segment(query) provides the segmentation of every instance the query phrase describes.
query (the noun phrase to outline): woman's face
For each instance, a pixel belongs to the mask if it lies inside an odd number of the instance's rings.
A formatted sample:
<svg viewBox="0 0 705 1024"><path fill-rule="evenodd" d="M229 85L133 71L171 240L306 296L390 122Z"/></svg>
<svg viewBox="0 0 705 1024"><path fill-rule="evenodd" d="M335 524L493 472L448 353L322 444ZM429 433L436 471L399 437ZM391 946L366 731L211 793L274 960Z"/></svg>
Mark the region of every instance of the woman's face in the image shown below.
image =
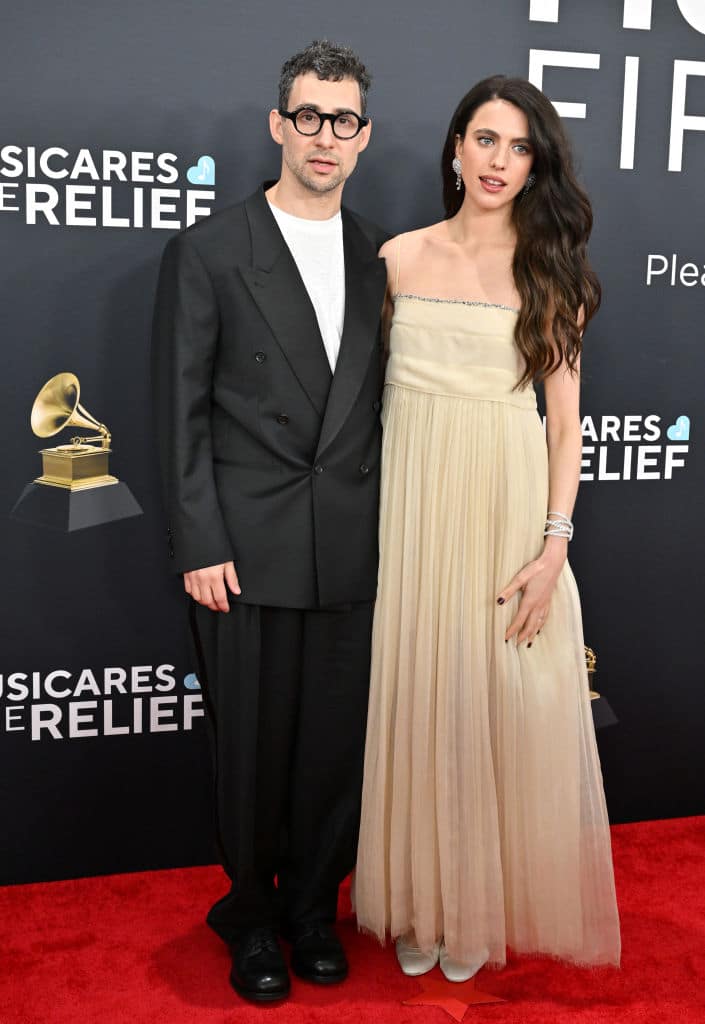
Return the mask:
<svg viewBox="0 0 705 1024"><path fill-rule="evenodd" d="M488 210L499 208L511 203L525 185L532 166L533 158L526 115L517 107L503 99L493 99L478 107L466 128L464 137L456 139L456 154L462 162L462 177L465 187L466 200Z"/></svg>

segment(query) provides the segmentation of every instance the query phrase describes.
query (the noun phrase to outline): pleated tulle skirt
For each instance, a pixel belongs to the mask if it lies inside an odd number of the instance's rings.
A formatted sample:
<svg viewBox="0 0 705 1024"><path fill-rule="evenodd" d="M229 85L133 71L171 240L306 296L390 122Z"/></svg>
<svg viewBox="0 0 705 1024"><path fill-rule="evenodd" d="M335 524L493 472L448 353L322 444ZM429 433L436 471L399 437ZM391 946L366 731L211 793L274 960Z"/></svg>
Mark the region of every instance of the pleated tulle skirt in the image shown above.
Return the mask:
<svg viewBox="0 0 705 1024"><path fill-rule="evenodd" d="M589 700L579 599L571 570L566 563L553 596L549 617L532 647L504 641L504 631L518 609L518 596L500 608L496 596L520 568L542 551L548 480L545 438L537 412L511 403L435 394L388 384L385 392L379 588L375 616L362 815L354 896L359 926L383 939L415 931L418 943L427 950L442 937L451 957L468 962L485 953L490 964L504 965L507 945L516 952L548 955L581 964L619 963L620 943L608 823Z"/></svg>

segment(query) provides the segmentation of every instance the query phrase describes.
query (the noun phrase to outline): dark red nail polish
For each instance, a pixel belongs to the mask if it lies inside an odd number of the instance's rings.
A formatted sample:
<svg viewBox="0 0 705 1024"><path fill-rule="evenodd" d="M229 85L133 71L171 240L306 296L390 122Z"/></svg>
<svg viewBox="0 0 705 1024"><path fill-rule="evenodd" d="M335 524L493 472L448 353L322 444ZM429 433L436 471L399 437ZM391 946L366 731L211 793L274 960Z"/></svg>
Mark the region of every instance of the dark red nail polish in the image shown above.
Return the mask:
<svg viewBox="0 0 705 1024"><path fill-rule="evenodd" d="M505 603L505 599L503 597L499 597L497 600L497 602L499 605L503 605Z"/></svg>
<svg viewBox="0 0 705 1024"><path fill-rule="evenodd" d="M532 642L530 642L527 644L527 648L531 648L532 644Z"/></svg>

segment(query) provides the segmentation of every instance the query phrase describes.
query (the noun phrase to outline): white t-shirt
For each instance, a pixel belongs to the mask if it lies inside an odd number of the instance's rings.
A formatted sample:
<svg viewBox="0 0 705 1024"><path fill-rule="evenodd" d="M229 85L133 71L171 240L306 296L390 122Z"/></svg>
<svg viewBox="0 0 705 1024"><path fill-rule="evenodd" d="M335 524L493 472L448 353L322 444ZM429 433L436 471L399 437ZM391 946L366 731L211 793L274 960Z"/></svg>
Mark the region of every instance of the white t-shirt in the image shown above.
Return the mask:
<svg viewBox="0 0 705 1024"><path fill-rule="evenodd" d="M296 264L314 308L329 363L334 373L339 351L343 328L345 308L345 275L341 212L324 221L300 218L287 213L270 204L270 208L282 233Z"/></svg>

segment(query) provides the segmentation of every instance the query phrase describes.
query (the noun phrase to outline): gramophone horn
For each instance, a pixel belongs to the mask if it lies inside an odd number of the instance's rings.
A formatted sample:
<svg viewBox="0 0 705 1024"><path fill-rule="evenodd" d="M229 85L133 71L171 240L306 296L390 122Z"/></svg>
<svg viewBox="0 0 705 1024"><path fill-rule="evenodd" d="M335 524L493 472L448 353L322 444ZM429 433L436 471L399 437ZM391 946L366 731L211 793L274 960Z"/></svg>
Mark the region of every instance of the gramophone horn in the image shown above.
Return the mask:
<svg viewBox="0 0 705 1024"><path fill-rule="evenodd" d="M34 402L31 414L31 424L33 432L40 437L50 437L60 432L63 428L73 425L95 430L107 435L107 428L97 420L80 405L80 384L75 374L68 372L56 374L41 389Z"/></svg>

